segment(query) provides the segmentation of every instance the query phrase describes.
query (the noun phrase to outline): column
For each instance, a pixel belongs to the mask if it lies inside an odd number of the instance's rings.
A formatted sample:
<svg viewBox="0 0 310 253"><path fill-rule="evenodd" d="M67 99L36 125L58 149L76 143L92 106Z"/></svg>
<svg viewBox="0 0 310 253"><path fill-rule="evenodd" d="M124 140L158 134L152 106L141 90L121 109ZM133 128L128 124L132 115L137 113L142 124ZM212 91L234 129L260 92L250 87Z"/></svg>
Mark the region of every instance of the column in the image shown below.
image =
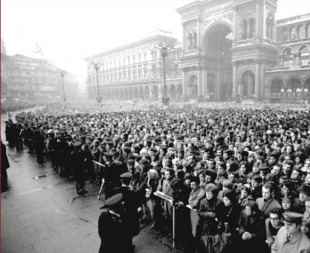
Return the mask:
<svg viewBox="0 0 310 253"><path fill-rule="evenodd" d="M207 78L207 72L203 66L202 69L202 95L204 96L206 94Z"/></svg>
<svg viewBox="0 0 310 253"><path fill-rule="evenodd" d="M237 64L234 60L233 63L233 95L234 93L235 97L238 92L238 88L237 73Z"/></svg>
<svg viewBox="0 0 310 253"><path fill-rule="evenodd" d="M182 24L183 28L183 47L182 47L184 51L187 50L187 43L186 30L184 24Z"/></svg>
<svg viewBox="0 0 310 253"><path fill-rule="evenodd" d="M267 101L265 100L269 98L270 98L270 87L268 91L267 87L268 89L267 84L265 78L265 74L266 64L261 63L263 64L260 65L261 69L260 68L261 76L261 100Z"/></svg>
<svg viewBox="0 0 310 253"><path fill-rule="evenodd" d="M238 18L237 11L237 7L234 6L233 9L233 14L234 26L234 30L233 32L234 36L234 40L237 41L239 36L238 33L238 21L239 23Z"/></svg>
<svg viewBox="0 0 310 253"><path fill-rule="evenodd" d="M260 83L260 63L261 62L257 61L255 63L255 100L261 100Z"/></svg>
<svg viewBox="0 0 310 253"><path fill-rule="evenodd" d="M253 82L254 82L253 78L249 73L248 76L248 81L247 79L248 87L248 97L250 98L253 94L254 93L253 88Z"/></svg>
<svg viewBox="0 0 310 253"><path fill-rule="evenodd" d="M255 37L258 38L262 38L260 31L260 27L261 21L260 14L263 12L260 12L260 1L262 0L257 0L256 3L256 12L255 27L256 27L255 30Z"/></svg>
<svg viewBox="0 0 310 253"><path fill-rule="evenodd" d="M196 36L197 34L196 41L197 41L196 44L196 48L199 49L200 49L201 43L201 38L200 23L200 19L198 19L197 22L197 32Z"/></svg>
<svg viewBox="0 0 310 253"><path fill-rule="evenodd" d="M186 74L184 69L182 69L182 79L183 93L184 97L186 95L190 95L188 93L187 86L185 78L186 78Z"/></svg>
<svg viewBox="0 0 310 253"><path fill-rule="evenodd" d="M216 86L216 90L215 88L216 93L215 95L216 101L220 101L220 90L221 86L220 88L221 84L221 66L219 62L217 65L217 74L216 79L217 77Z"/></svg>
<svg viewBox="0 0 310 253"><path fill-rule="evenodd" d="M285 56L284 55L280 55L280 66L283 67L284 65L284 58Z"/></svg>
<svg viewBox="0 0 310 253"><path fill-rule="evenodd" d="M203 80L202 82L203 78L202 67L198 67L198 81L197 79L198 83L198 96L203 95Z"/></svg>

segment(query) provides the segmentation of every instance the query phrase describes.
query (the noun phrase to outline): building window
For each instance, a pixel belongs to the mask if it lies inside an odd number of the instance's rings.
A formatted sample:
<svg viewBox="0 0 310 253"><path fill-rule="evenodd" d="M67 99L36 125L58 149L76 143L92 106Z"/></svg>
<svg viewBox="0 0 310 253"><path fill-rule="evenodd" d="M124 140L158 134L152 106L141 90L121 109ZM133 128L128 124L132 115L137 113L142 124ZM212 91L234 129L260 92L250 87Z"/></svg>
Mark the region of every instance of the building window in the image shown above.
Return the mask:
<svg viewBox="0 0 310 253"><path fill-rule="evenodd" d="M307 28L307 38L310 38L310 23Z"/></svg>
<svg viewBox="0 0 310 253"><path fill-rule="evenodd" d="M247 20L243 20L242 31L243 31L242 35L242 39L245 40L247 39L248 35L247 30L248 32L248 21Z"/></svg>
<svg viewBox="0 0 310 253"><path fill-rule="evenodd" d="M251 18L249 22L249 38L254 38L255 28L255 22L254 18Z"/></svg>
<svg viewBox="0 0 310 253"><path fill-rule="evenodd" d="M299 39L304 39L305 37L305 26L300 26L299 29Z"/></svg>
<svg viewBox="0 0 310 253"><path fill-rule="evenodd" d="M297 31L296 27L293 27L291 30L291 37L290 35L291 40L296 40L297 38Z"/></svg>

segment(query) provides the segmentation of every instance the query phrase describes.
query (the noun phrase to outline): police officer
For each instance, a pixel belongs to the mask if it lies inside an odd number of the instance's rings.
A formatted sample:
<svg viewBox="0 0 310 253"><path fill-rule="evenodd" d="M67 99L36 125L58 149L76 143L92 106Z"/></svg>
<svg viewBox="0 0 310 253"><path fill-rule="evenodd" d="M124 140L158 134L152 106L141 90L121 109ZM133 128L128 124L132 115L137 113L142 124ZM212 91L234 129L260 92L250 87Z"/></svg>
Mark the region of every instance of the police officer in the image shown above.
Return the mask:
<svg viewBox="0 0 310 253"><path fill-rule="evenodd" d="M124 225L124 229L125 229L127 233L127 237L128 241L126 243L132 247L132 251L134 249L134 245L132 245L132 240L134 236L138 235L140 230L139 217L138 212L139 200L136 192L132 191L129 186L133 175L129 172L127 172L120 175L121 187L117 188L113 191L114 194L118 193L122 193L123 195L122 203L121 216Z"/></svg>
<svg viewBox="0 0 310 253"><path fill-rule="evenodd" d="M290 252L299 253L310 253L310 239L300 230L301 226L303 215L298 213L292 212L283 213L284 222L284 226L280 229L275 240L275 242L272 246L272 253L292 253Z"/></svg>
<svg viewBox="0 0 310 253"><path fill-rule="evenodd" d="M76 182L76 190L79 195L83 195L89 191L87 191L84 189L85 183L85 173L83 163L84 163L85 155L84 157L83 152L81 149L82 143L78 141L73 144L73 145L75 148L71 155L74 167L74 172L73 170L74 176L74 178Z"/></svg>
<svg viewBox="0 0 310 253"><path fill-rule="evenodd" d="M103 208L103 212L101 214L99 218L98 225L98 232L101 239L101 243L99 253L125 253L129 252L132 246L127 244L128 239L126 236L126 230L123 221L121 217L121 202L123 198L123 194L118 193L105 201Z"/></svg>

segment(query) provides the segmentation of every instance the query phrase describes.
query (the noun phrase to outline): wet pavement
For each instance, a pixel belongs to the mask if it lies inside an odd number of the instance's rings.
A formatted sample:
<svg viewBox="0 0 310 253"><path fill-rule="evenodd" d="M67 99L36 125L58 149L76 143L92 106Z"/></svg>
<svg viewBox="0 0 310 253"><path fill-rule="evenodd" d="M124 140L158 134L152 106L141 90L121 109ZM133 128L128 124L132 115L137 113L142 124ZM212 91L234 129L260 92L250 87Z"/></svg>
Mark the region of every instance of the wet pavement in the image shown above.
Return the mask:
<svg viewBox="0 0 310 253"><path fill-rule="evenodd" d="M83 196L76 195L75 183L59 176L52 168L48 161L41 165L37 163L36 157L29 155L25 146L23 151L18 151L14 148L7 147L7 153L11 167L7 170L8 174L8 187L7 191L1 193L1 253L8 253L94 253L99 251L100 241L97 230L98 219L101 212L102 201L97 199L99 188L100 187L87 183L85 189L89 192ZM135 250L136 253L171 252L179 252L171 249L171 239L163 239L146 227L134 238ZM5 130L5 123L4 121L8 119L7 115L1 115L1 137L6 145L4 132Z"/></svg>

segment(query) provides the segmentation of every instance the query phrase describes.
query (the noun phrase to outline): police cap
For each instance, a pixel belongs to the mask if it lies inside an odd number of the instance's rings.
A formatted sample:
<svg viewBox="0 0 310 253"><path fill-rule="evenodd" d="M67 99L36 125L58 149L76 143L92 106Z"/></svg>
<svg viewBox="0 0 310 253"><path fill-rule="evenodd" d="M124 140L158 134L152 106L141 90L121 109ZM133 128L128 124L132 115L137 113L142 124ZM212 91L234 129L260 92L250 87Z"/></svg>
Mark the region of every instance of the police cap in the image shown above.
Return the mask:
<svg viewBox="0 0 310 253"><path fill-rule="evenodd" d="M130 178L134 175L130 172L127 172L120 175L121 180L123 178Z"/></svg>
<svg viewBox="0 0 310 253"><path fill-rule="evenodd" d="M104 201L104 205L101 207L99 208L102 209L106 207L111 207L118 203L122 200L123 196L123 194L122 193L118 193Z"/></svg>
<svg viewBox="0 0 310 253"><path fill-rule="evenodd" d="M301 221L303 217L303 214L298 213L294 212L285 212L287 213L283 213L283 217L285 221L292 223L297 223Z"/></svg>

